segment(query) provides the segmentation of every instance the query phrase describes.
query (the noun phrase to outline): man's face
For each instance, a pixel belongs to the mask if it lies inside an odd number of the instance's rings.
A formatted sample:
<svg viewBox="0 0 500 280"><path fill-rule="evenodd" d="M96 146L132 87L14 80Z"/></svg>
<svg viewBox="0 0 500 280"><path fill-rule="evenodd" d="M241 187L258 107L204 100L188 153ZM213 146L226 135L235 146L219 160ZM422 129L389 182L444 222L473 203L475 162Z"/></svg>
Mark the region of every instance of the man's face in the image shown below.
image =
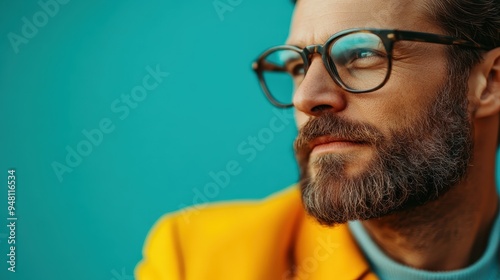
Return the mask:
<svg viewBox="0 0 500 280"><path fill-rule="evenodd" d="M333 82L318 55L314 57L305 79L298 86L294 96L294 103L299 134L295 144L297 157L301 170L301 186L304 205L308 211L322 223L330 225L356 219L370 219L423 204L440 196L465 176L472 152L471 127L467 110L467 77L448 77L446 46L425 43L399 42L395 44L393 66L390 79L384 87L371 93L353 94L345 92ZM374 1L358 0L342 1L298 0L288 43L301 46L324 43L330 35L345 29L362 27L412 30L439 34L443 33L438 27L426 19L422 1Z"/></svg>

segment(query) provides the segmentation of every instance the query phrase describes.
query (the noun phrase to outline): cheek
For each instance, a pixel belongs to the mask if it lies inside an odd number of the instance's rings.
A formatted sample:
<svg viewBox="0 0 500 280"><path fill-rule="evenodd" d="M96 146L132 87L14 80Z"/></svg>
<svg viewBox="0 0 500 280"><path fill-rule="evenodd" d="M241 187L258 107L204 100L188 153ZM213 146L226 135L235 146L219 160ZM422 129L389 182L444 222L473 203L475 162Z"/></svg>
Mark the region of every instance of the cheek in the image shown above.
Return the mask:
<svg viewBox="0 0 500 280"><path fill-rule="evenodd" d="M415 75L415 71L406 71L402 70L393 72L389 81L380 92L380 98L376 100L375 104L371 110L378 119L385 122L393 128L414 125L414 121L428 110L442 88L446 80L446 72L445 68L437 69L435 67L433 71L426 71L422 70L420 75Z"/></svg>
<svg viewBox="0 0 500 280"><path fill-rule="evenodd" d="M421 116L428 103L424 101L431 96L426 93L422 92L424 89L419 88L418 93L415 89L415 85L412 90L407 87L389 87L385 88L384 92L380 92L378 98L374 98L369 102L363 102L359 104L360 106L358 113L360 121L372 124L385 135L389 136L393 130L399 130L403 127L407 127L415 125L415 120Z"/></svg>

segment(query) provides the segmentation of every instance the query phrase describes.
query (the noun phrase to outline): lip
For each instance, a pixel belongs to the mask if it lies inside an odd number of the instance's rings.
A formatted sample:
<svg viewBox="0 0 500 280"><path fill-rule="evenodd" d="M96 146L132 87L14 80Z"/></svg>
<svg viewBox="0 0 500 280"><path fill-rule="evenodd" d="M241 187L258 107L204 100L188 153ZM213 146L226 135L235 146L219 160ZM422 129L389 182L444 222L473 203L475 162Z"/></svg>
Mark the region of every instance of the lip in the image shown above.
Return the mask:
<svg viewBox="0 0 500 280"><path fill-rule="evenodd" d="M366 144L361 141L356 141L347 139L328 136L323 136L317 138L310 142L311 155L326 152L334 152L354 147Z"/></svg>

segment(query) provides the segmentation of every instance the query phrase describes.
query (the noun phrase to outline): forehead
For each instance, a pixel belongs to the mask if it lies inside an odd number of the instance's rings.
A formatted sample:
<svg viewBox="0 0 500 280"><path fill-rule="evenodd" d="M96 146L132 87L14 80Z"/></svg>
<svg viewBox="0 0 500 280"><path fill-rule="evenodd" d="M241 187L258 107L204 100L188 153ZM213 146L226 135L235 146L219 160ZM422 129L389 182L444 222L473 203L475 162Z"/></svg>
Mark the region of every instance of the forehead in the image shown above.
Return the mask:
<svg viewBox="0 0 500 280"><path fill-rule="evenodd" d="M379 28L412 30L426 32L440 33L440 29L428 19L426 7L426 0L298 0L295 9L290 31L290 35L287 43L295 45L321 44L333 34L342 30L353 28Z"/></svg>

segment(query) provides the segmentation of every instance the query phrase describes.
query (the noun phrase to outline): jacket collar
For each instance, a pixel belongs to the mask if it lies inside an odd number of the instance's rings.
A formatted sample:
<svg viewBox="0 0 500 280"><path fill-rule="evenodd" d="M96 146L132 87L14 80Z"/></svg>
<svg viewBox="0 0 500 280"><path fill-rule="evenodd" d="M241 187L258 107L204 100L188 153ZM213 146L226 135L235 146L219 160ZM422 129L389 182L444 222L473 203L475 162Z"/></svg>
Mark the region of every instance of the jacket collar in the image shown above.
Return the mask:
<svg viewBox="0 0 500 280"><path fill-rule="evenodd" d="M362 253L351 234L348 228L347 224L339 225L332 228L320 225L315 219L302 212L302 216L298 225L295 240L293 263L292 268L294 271L294 279L299 280L305 279L314 280L336 279L341 280L346 280L361 279L365 280L378 278L370 271L369 266Z"/></svg>

